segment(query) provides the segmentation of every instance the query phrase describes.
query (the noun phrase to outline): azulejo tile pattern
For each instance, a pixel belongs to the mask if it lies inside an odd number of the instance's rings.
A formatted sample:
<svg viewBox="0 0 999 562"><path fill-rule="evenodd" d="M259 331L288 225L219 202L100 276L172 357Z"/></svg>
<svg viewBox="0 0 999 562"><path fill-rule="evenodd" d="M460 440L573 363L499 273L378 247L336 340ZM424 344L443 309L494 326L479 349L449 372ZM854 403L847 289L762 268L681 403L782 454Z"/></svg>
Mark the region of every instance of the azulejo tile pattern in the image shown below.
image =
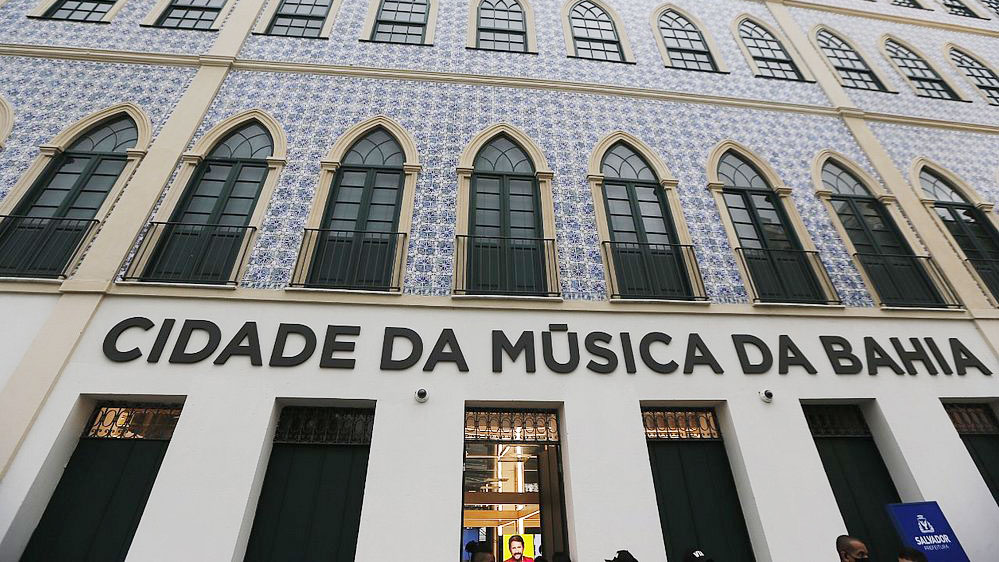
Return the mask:
<svg viewBox="0 0 999 562"><path fill-rule="evenodd" d="M189 54L201 54L208 51L218 34L213 32L167 29L140 26L140 22L154 9L155 0L126 0L122 8L109 23L84 23L30 18L25 15L35 8L40 0L9 0L0 6L0 42L8 43L91 48L162 53Z"/></svg>
<svg viewBox="0 0 999 562"><path fill-rule="evenodd" d="M746 293L713 198L707 189L706 161L712 148L724 139L733 139L759 152L793 190L793 199L845 303L852 306L873 305L821 202L815 196L810 164L819 151L828 148L844 153L873 174L873 170L843 124L836 118L788 113L529 89L243 71L230 74L195 137L232 115L258 106L272 114L284 127L288 137L288 162L270 203L242 285L260 288L286 287L294 267L306 219L314 202L321 160L338 137L350 126L381 113L399 121L415 138L423 167L417 185L405 283L407 294L444 295L451 293L456 215L457 158L476 133L497 122L508 122L522 129L541 146L554 172L553 190L561 283L565 298L599 300L607 298L592 198L586 177L589 154L602 136L619 129L632 133L650 145L678 179L683 216L689 225L710 297L716 302L746 302Z"/></svg>
<svg viewBox="0 0 999 562"><path fill-rule="evenodd" d="M754 77L732 33L731 23L742 14L748 14L777 27L766 6L761 3L742 0L674 0L674 4L701 20L718 44L721 58L727 63L732 74L705 73L664 67L651 24L652 11L663 4L662 0L607 0L617 12L630 40L637 64L608 63L567 57L560 14L563 0L533 0L538 42L538 54L507 53L466 48L469 0L440 0L434 46L399 45L359 41L370 0L343 0L329 39L308 39L254 35L248 38L240 54L242 58L386 68L453 72L508 77L512 76L625 86L754 99L828 105L829 101L817 84L767 79Z"/></svg>
<svg viewBox="0 0 999 562"><path fill-rule="evenodd" d="M921 5L926 9L918 9L894 5L891 0L820 0L813 2L820 4L879 14L883 14L930 21L995 30L999 28L999 22L994 19L986 19L972 18L950 14L942 5L940 0L920 0ZM994 16L993 12L974 0L963 0L966 5L990 17Z"/></svg>
<svg viewBox="0 0 999 562"><path fill-rule="evenodd" d="M38 146L49 143L58 133L86 116L118 103L131 102L141 107L151 118L155 135L187 87L196 70L189 68L99 63L18 57L0 57L3 71L0 75L0 94L12 105L14 112L14 127L0 156L0 199L1 201L38 154Z"/></svg>
<svg viewBox="0 0 999 562"><path fill-rule="evenodd" d="M845 90L857 107L867 111L959 122L999 125L999 107L989 105L979 92L951 62L945 46L952 43L999 69L999 40L981 35L891 22L878 22L875 26L870 19L821 11L791 8L792 15L807 34L818 24L823 24L850 40L861 49L869 65L878 67L889 80L888 88L897 93L889 93L850 89ZM926 57L935 70L950 79L965 102L932 99L918 96L908 83L880 51L881 38L886 34L890 34L919 49Z"/></svg>

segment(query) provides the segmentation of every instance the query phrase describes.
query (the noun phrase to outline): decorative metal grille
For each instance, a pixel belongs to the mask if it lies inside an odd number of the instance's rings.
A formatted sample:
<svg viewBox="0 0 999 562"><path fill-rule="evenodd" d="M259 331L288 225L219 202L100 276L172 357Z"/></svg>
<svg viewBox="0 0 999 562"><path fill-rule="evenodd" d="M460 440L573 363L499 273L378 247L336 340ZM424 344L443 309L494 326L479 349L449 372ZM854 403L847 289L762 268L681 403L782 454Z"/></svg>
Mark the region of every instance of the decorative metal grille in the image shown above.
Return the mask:
<svg viewBox="0 0 999 562"><path fill-rule="evenodd" d="M465 416L465 441L521 442L528 443L559 443L558 417L556 412L544 410L482 409L467 409Z"/></svg>
<svg viewBox="0 0 999 562"><path fill-rule="evenodd" d="M892 40L887 40L884 45L886 50L905 77L909 79L922 97L950 100L959 100L958 95L927 62L911 50Z"/></svg>
<svg viewBox="0 0 999 562"><path fill-rule="evenodd" d="M982 434L999 435L999 421L991 407L987 404L944 404L945 408L959 434Z"/></svg>
<svg viewBox="0 0 999 562"><path fill-rule="evenodd" d="M274 443L314 444L319 445L370 445L375 411L371 409L320 407L309 407L287 406L282 409L274 437Z"/></svg>
<svg viewBox="0 0 999 562"><path fill-rule="evenodd" d="M705 409L643 408L642 412L646 438L650 440L721 440L721 434L718 428L713 410Z"/></svg>
<svg viewBox="0 0 999 562"><path fill-rule="evenodd" d="M81 438L89 439L136 439L169 440L172 436L173 432L182 410L181 405L109 404L101 404L96 407Z"/></svg>
<svg viewBox="0 0 999 562"><path fill-rule="evenodd" d="M871 433L862 413L856 405L807 405L803 407L807 422L813 437L869 437Z"/></svg>

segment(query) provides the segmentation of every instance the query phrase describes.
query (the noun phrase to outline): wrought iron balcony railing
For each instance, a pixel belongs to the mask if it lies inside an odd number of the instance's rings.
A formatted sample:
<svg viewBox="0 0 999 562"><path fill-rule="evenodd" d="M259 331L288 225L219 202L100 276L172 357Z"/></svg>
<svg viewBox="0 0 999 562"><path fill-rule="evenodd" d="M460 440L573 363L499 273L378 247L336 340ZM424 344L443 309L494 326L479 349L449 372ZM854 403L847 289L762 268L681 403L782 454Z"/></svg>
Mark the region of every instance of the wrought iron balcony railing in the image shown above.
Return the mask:
<svg viewBox="0 0 999 562"><path fill-rule="evenodd" d="M6 215L0 217L0 276L13 277L58 279L66 277L69 269L84 243L99 223L96 219L87 219Z"/></svg>
<svg viewBox="0 0 999 562"><path fill-rule="evenodd" d="M708 300L693 247L688 245L604 241L603 247L610 271L611 298L622 299Z"/></svg>
<svg viewBox="0 0 999 562"><path fill-rule="evenodd" d="M920 256L900 254L881 254L857 253L855 255L864 268L874 287L881 304L886 306L942 308L958 308L962 306L954 291L932 258L928 256Z"/></svg>
<svg viewBox="0 0 999 562"><path fill-rule="evenodd" d="M747 248L736 248L735 252L748 273L753 302L767 303L815 304L836 305L841 303L818 253L814 251L789 249Z"/></svg>
<svg viewBox="0 0 999 562"><path fill-rule="evenodd" d="M194 224L175 222L151 222L144 238L123 279L129 281L229 285L238 285L238 272L248 253L256 228L251 226L212 224Z"/></svg>
<svg viewBox="0 0 999 562"><path fill-rule="evenodd" d="M459 235L456 241L456 254L454 295L495 295L560 297L560 289L554 239L502 237Z"/></svg>
<svg viewBox="0 0 999 562"><path fill-rule="evenodd" d="M304 235L290 286L296 287L349 289L398 292L402 287L403 274L402 265L406 252L406 233L392 232L372 232L351 230L305 229Z"/></svg>
<svg viewBox="0 0 999 562"><path fill-rule="evenodd" d="M966 261L977 274L990 292L995 300L999 301L999 259L969 258Z"/></svg>

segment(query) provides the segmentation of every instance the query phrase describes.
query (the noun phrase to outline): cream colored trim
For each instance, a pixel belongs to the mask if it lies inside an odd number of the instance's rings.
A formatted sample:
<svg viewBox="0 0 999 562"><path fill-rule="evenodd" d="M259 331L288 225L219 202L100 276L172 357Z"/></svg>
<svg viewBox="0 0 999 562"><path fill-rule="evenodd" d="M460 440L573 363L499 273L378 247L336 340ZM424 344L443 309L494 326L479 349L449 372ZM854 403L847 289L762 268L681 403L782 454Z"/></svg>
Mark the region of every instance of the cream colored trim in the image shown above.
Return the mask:
<svg viewBox="0 0 999 562"><path fill-rule="evenodd" d="M961 76L970 87L972 91L976 92L981 99L986 103L992 105L996 105L985 93L954 61L951 55L952 50L956 50L961 52L965 55L972 58L977 62L984 66L999 77L999 73L994 66L981 57L975 54L970 50L960 46L952 42L949 42L943 46L942 51L944 59L957 76Z"/></svg>
<svg viewBox="0 0 999 562"><path fill-rule="evenodd" d="M13 108L7 100L2 96L0 96L0 151L4 148L6 139L13 129L14 119L14 112Z"/></svg>
<svg viewBox="0 0 999 562"><path fill-rule="evenodd" d="M891 94L898 91L892 88L893 83L883 71L879 67L879 65L870 63L873 59L861 48L846 35L825 24L820 24L813 27L809 34L809 38L815 48L829 71L835 78L842 87L846 87L840 74L833 65L829 58L823 51L818 41L818 33L823 30L828 32L845 43L856 53L860 56L871 71Z"/></svg>
<svg viewBox="0 0 999 562"><path fill-rule="evenodd" d="M931 10L908 10L914 15L925 15L925 18L913 17L880 11L880 3L870 2L871 10L851 8L810 0L776 0L787 6L800 8L811 9L840 14L916 26L937 28L960 33L969 33L996 37L999 33L994 29L961 24L948 21L941 21L937 16L938 12ZM975 20L976 24L983 25L984 22Z"/></svg>
<svg viewBox="0 0 999 562"><path fill-rule="evenodd" d="M623 54L624 62L631 63L635 62L626 28L622 24L622 20L614 8L602 0L588 0L606 12L613 22ZM563 4L561 10L561 20L567 56L572 57L578 57L572 32L570 13L571 9L582 0L566 0Z"/></svg>
<svg viewBox="0 0 999 562"><path fill-rule="evenodd" d="M232 10L235 4L239 0L228 0L219 11L210 29L215 31L220 30L226 19Z"/></svg>
<svg viewBox="0 0 999 562"><path fill-rule="evenodd" d="M363 24L361 34L358 40L365 41L372 41L372 38L379 8L385 0L368 0L368 11ZM423 45L433 45L435 37L435 30L438 17L438 5L441 0L427 0L429 4L429 12L428 12Z"/></svg>
<svg viewBox="0 0 999 562"><path fill-rule="evenodd" d="M654 38L665 67L673 67L668 48L665 44L659 25L659 20L663 13L670 11L675 12L686 19L699 30L715 62L718 72L727 73L729 69L708 27L703 24L698 18L689 12L671 3L661 5L651 13L650 22Z"/></svg>
<svg viewBox="0 0 999 562"><path fill-rule="evenodd" d="M172 0L156 0L156 1L153 7L147 14L140 23L141 26L154 26L156 22L169 7Z"/></svg>
<svg viewBox="0 0 999 562"><path fill-rule="evenodd" d="M969 101L967 97L947 73L942 72L933 64L932 59L926 56L927 55L911 44L891 34L884 34L879 39L877 43L881 53L909 87L914 94L920 97L924 97L902 70L887 50L886 43L890 40L909 50L914 53L919 57L937 73L940 77L955 93L960 101Z"/></svg>
<svg viewBox="0 0 999 562"><path fill-rule="evenodd" d="M26 14L27 17L36 18L43 18L47 12L63 0L41 0L35 7ZM112 21L115 16L124 6L126 0L117 0L109 10L99 21L102 23L108 23Z"/></svg>
<svg viewBox="0 0 999 562"><path fill-rule="evenodd" d="M743 54L754 75L760 77L761 73L755 60L744 43L739 28L743 22L749 20L768 31L783 47L797 67L805 81L815 81L813 74L792 42L779 30L755 16L745 13L732 20L731 29L736 42Z"/></svg>
<svg viewBox="0 0 999 562"><path fill-rule="evenodd" d="M534 11L528 0L514 0L519 4L522 9L524 17L526 45L527 52L533 54L537 54L537 41ZM477 49L478 19L478 11L481 4L481 0L469 0L468 18L466 36L466 47L472 49Z"/></svg>
<svg viewBox="0 0 999 562"><path fill-rule="evenodd" d="M711 191L714 198L731 247L734 251L740 244L723 196L724 185L718 173L718 168L721 158L728 152L734 152L754 165L777 195L779 203L783 208L790 222L790 227L804 250L817 253L817 249L799 213L791 195L793 190L782 182L779 176L767 162L747 147L733 140L725 140L716 145L709 154L707 175L709 182L707 188ZM816 278L823 290L827 301L837 300L837 293L826 271L814 271ZM757 295L752 295L752 284L750 275L741 260L736 259L737 264L744 281L747 292L755 299ZM824 267L820 260L818 267Z"/></svg>
<svg viewBox="0 0 999 562"><path fill-rule="evenodd" d="M256 22L252 30L252 34L266 34L277 12L282 0L270 0L262 11ZM329 39L337 16L342 4L342 0L332 0L326 17L318 37L321 39Z"/></svg>
<svg viewBox="0 0 999 562"><path fill-rule="evenodd" d="M925 168L942 177L973 205L978 206L989 205L989 202L982 197L979 192L958 176L945 167L926 157L917 157L910 167L911 186L920 199L925 203L929 202L932 206L933 200L928 198L922 189L922 185L919 176L920 172Z"/></svg>

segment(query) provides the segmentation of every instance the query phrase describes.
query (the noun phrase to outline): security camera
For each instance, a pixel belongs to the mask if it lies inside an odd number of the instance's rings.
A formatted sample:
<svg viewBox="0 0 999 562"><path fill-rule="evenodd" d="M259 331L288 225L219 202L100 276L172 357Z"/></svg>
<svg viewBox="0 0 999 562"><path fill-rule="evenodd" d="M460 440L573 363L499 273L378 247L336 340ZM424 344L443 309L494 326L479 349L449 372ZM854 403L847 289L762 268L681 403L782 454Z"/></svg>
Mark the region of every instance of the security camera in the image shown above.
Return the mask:
<svg viewBox="0 0 999 562"><path fill-rule="evenodd" d="M759 394L762 401L766 403L772 403L774 396L774 391L767 389L765 389L761 391L760 390Z"/></svg>
<svg viewBox="0 0 999 562"><path fill-rule="evenodd" d="M415 398L417 402L421 403L425 403L429 398L429 390L422 388L415 391Z"/></svg>

